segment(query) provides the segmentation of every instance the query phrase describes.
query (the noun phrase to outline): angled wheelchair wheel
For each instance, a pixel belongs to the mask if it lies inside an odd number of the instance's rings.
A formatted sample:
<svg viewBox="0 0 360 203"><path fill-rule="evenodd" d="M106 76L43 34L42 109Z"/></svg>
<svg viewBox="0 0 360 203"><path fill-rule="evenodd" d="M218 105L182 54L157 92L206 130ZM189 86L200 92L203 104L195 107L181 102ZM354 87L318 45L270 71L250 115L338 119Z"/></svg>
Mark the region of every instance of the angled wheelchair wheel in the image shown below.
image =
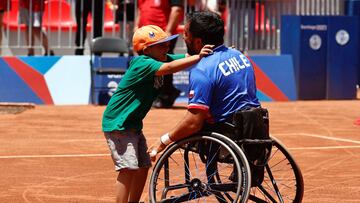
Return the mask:
<svg viewBox="0 0 360 203"><path fill-rule="evenodd" d="M250 170L245 156L234 142L222 135L215 133L200 133L179 141L169 146L161 156L155 165L151 176L149 196L150 202L174 203L179 202L229 202L233 203L242 202L246 202L249 194L250 186Z"/></svg>
<svg viewBox="0 0 360 203"><path fill-rule="evenodd" d="M303 194L304 190L304 186L302 174L297 164L283 144L273 137L271 137L273 144L270 156L268 162L265 166L264 173L264 179L261 185L256 186L251 188L249 199L249 202L270 202L275 203L279 202L284 203L297 203L302 201Z"/></svg>

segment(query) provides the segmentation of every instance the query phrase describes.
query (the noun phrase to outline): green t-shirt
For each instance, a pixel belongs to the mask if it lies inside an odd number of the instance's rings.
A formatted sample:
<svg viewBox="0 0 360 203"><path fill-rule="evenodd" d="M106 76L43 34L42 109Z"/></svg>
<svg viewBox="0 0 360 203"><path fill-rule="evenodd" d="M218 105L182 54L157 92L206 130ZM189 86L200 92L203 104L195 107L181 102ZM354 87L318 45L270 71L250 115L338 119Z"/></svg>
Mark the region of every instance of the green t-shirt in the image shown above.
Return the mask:
<svg viewBox="0 0 360 203"><path fill-rule="evenodd" d="M163 63L145 55L141 55L131 60L130 65L120 82L118 88L112 96L104 112L102 122L102 128L104 132L110 132L116 130L134 129L141 130L143 127L142 119L146 116L159 92L159 88L162 86L163 80L163 76L154 76ZM175 55L168 55L166 63L168 62L185 57L184 53Z"/></svg>

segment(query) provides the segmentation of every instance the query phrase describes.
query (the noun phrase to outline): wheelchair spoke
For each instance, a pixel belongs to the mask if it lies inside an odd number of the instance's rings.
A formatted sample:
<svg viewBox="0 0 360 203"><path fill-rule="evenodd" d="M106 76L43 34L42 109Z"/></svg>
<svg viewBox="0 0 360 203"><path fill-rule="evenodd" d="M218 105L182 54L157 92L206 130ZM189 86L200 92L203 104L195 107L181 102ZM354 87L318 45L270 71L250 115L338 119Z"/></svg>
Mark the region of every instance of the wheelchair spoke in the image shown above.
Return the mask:
<svg viewBox="0 0 360 203"><path fill-rule="evenodd" d="M190 168L187 161L185 160L184 159L184 164L186 168L185 172L187 176L192 177L191 173L190 172ZM181 157L184 157L184 154L183 154L181 149L179 149L179 151L181 155Z"/></svg>
<svg viewBox="0 0 360 203"><path fill-rule="evenodd" d="M197 192L189 192L191 193L184 194L180 196L177 197L173 197L166 199L158 201L158 202L163 203L171 203L186 202L190 200L191 200L192 195L194 195L195 198L195 194L193 194Z"/></svg>
<svg viewBox="0 0 360 203"><path fill-rule="evenodd" d="M264 196L270 200L275 203L277 202L267 190L265 189L264 188L261 184L260 186L258 186L259 189Z"/></svg>
<svg viewBox="0 0 360 203"><path fill-rule="evenodd" d="M273 163L271 167L272 169L276 167L280 164L288 160L285 158L281 160L274 164Z"/></svg>
<svg viewBox="0 0 360 203"><path fill-rule="evenodd" d="M199 168L196 160L195 157L194 153L192 153L192 156L196 171L196 175L199 176L200 172L199 174Z"/></svg>
<svg viewBox="0 0 360 203"><path fill-rule="evenodd" d="M233 203L239 202L240 198L245 194L247 199L248 194L241 192L242 183L246 185L247 181L242 182L240 177L242 177L241 166L238 160L236 159L237 155L226 142L209 136L198 136L185 139L171 145L165 150L154 167L154 170L150 182L150 193L151 202L187 202L191 203L200 202L210 202ZM234 171L241 175L231 179L229 176ZM161 179L166 176L168 180Z"/></svg>
<svg viewBox="0 0 360 203"><path fill-rule="evenodd" d="M249 200L253 201L257 203L266 203L268 202L259 198L254 195L250 195L249 198Z"/></svg>
<svg viewBox="0 0 360 203"><path fill-rule="evenodd" d="M178 176L178 174L177 174L172 171L168 169L164 169L164 171L168 172L169 174L174 176ZM169 181L171 179L167 178L164 178L158 177L159 180Z"/></svg>
<svg viewBox="0 0 360 203"><path fill-rule="evenodd" d="M207 160L206 168L208 168L211 163L213 163L213 161L216 161L214 159L219 152L220 151L220 147L219 146L217 150L215 153L214 152L212 157L209 162L209 156ZM212 149L213 142L211 142L209 152L210 153Z"/></svg>
<svg viewBox="0 0 360 203"><path fill-rule="evenodd" d="M249 197L249 201L258 202L265 202L286 203L301 202L302 197L303 193L303 184L301 172L293 159L290 154L282 144L278 142L275 138L271 138L274 140L273 145L272 152L265 168L263 181L251 190L251 193Z"/></svg>

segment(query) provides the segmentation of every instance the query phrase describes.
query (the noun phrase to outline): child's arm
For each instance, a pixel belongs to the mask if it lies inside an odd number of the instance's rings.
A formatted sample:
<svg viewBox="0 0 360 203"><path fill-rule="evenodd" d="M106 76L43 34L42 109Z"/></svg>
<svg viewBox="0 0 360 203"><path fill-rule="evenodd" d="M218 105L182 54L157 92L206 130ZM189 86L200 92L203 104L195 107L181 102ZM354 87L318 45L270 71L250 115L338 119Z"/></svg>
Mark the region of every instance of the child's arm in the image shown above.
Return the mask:
<svg viewBox="0 0 360 203"><path fill-rule="evenodd" d="M175 60L171 62L165 63L160 67L156 73L157 76L159 76L174 73L182 70L187 68L196 63L203 57L212 53L212 51L213 45L205 45L201 50L199 54L176 60Z"/></svg>

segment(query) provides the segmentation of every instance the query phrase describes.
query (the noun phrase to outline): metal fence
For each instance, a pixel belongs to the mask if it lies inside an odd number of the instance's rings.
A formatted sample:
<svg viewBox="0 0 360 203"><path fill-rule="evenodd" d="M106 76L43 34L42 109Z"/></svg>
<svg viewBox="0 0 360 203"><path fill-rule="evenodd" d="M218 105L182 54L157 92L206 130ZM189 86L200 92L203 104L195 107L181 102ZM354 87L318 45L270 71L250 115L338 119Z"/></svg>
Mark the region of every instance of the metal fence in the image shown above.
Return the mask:
<svg viewBox="0 0 360 203"><path fill-rule="evenodd" d="M77 12L85 12L87 5L92 5L90 13L98 13L97 9L96 2L101 1L103 6L102 11L102 17L103 25L101 28L103 36L121 37L130 40L132 32L133 21L128 19L128 11L125 6L119 7L115 2L119 0L111 0L116 4L111 4L109 0L46 0L30 0L30 9L36 5L35 1L41 1L44 8L42 19L42 29L46 35L39 35L34 44L27 43L26 38L30 39L38 34L31 29L26 33L26 26L19 23L19 15L20 5L22 0L0 0L4 2L7 1L7 7L0 17L2 16L3 39L1 45L2 55L26 55L29 49L34 48L36 55L44 54L44 42L48 42L49 49L53 49L57 55L61 55L74 54L75 50L85 48L85 54L88 54L88 43L92 38L96 36L96 31L92 25L94 19L93 15L82 18L80 13L76 19ZM226 6L227 10L226 21L227 31L225 40L227 45L236 47L245 51L264 51L275 52L279 50L280 46L280 34L281 15L342 15L344 8L344 0L226 0ZM206 4L213 0L186 0L184 6L185 10L185 14L193 10L200 10L207 9ZM80 29L79 40L81 41L76 45L76 26L82 28L84 20L88 20L85 31L88 34L83 38L83 29ZM179 39L175 51L180 52L185 52L187 46ZM135 17L137 12L137 0L124 0L125 4L133 2ZM117 22L115 19L117 10L122 17ZM29 15L31 18L35 15ZM77 3L80 7L76 7Z"/></svg>
<svg viewBox="0 0 360 203"><path fill-rule="evenodd" d="M247 51L278 52L280 49L280 37L281 15L343 15L344 5L344 0L229 0L228 3L229 14L227 24L228 31L226 40L228 45L232 45L242 50Z"/></svg>

